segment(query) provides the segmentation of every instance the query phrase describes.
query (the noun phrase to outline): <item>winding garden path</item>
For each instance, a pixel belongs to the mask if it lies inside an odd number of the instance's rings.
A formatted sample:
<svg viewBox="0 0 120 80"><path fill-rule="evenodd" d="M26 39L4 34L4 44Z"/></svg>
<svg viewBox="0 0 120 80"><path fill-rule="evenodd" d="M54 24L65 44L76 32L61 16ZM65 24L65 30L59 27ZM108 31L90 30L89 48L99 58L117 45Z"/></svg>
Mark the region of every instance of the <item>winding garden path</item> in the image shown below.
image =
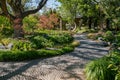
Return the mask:
<svg viewBox="0 0 120 80"><path fill-rule="evenodd" d="M101 46L99 42L97 42L90 40L86 38L85 34L77 34L73 37L75 37L75 39L80 41L80 45L76 48L75 49L73 52L65 54L61 56L58 56L50 58L41 59L23 62L0 62L0 80L85 80L83 72L84 70L85 65L90 61L103 56L107 54L108 50L108 48Z"/></svg>

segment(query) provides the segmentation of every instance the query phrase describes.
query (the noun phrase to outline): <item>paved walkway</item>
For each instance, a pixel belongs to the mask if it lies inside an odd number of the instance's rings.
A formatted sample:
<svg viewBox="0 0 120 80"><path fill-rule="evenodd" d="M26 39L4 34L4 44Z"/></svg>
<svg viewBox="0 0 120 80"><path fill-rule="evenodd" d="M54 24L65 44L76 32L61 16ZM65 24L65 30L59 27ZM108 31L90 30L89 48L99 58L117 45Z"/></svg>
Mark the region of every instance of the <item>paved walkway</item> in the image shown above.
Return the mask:
<svg viewBox="0 0 120 80"><path fill-rule="evenodd" d="M103 47L97 42L87 39L85 35L83 34L81 35L75 35L75 39L80 40L81 45L77 47L74 51L75 52L68 53L61 56L54 57L50 58L34 60L30 61L22 62L0 62L0 80L85 80L83 72L86 63L88 63L90 61L103 56L106 54L107 54L108 50L107 48Z"/></svg>

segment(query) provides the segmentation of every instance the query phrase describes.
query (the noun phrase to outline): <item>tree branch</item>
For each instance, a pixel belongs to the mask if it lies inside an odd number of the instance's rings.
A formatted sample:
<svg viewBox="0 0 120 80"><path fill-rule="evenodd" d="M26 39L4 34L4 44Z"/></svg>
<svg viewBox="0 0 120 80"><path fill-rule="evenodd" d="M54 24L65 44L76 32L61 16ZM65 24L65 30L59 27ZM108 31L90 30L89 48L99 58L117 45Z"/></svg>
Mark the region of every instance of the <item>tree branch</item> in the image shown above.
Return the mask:
<svg viewBox="0 0 120 80"><path fill-rule="evenodd" d="M13 15L9 13L7 9L6 0L2 0L0 1L1 5L0 7L1 7L2 12L0 12L0 15L3 16L10 18L8 19L13 19L15 17Z"/></svg>
<svg viewBox="0 0 120 80"><path fill-rule="evenodd" d="M42 0L39 4L37 8L36 9L23 12L23 17L25 17L31 14L33 14L37 12L45 5L48 0Z"/></svg>

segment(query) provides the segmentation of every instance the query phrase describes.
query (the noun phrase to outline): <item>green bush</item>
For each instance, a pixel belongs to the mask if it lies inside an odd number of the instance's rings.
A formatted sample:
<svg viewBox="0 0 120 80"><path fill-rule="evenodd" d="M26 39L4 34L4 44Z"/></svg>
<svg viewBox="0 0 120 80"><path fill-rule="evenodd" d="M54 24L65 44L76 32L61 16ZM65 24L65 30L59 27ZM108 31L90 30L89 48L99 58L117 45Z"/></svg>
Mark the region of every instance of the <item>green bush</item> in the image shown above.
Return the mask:
<svg viewBox="0 0 120 80"><path fill-rule="evenodd" d="M13 32L13 28L8 26L9 27L6 27L2 28L1 33L3 35L6 37L12 36Z"/></svg>
<svg viewBox="0 0 120 80"><path fill-rule="evenodd" d="M11 44L11 39L7 38L4 38L0 40L0 43L5 46L7 46L10 42Z"/></svg>
<svg viewBox="0 0 120 80"><path fill-rule="evenodd" d="M108 60L105 56L104 58L99 59L95 61L90 62L86 67L85 71L87 79L88 80L114 80L115 79L115 75L116 71L114 71L108 68L109 64L110 64L109 59Z"/></svg>
<svg viewBox="0 0 120 80"><path fill-rule="evenodd" d="M29 60L34 59L39 57L37 53L37 51L0 51L0 61L16 61Z"/></svg>
<svg viewBox="0 0 120 80"><path fill-rule="evenodd" d="M39 49L47 47L51 47L55 44L53 42L47 39L42 36L38 35L38 36L31 37L30 40L32 44L33 42L33 45L37 46L34 48Z"/></svg>
<svg viewBox="0 0 120 80"><path fill-rule="evenodd" d="M116 76L115 75L115 80L120 80L120 70Z"/></svg>
<svg viewBox="0 0 120 80"><path fill-rule="evenodd" d="M109 42L113 42L115 39L113 34L112 31L107 31L104 35L104 39Z"/></svg>
<svg viewBox="0 0 120 80"><path fill-rule="evenodd" d="M50 35L49 39L55 43L56 44L60 44L69 43L73 41L73 37L69 34L61 34L57 35Z"/></svg>
<svg viewBox="0 0 120 80"><path fill-rule="evenodd" d="M37 32L37 31L33 34L29 35L25 35L25 38L21 40L15 39L10 39L8 42L6 38L2 40L6 46L9 42L10 40L10 43L13 43L13 47L12 47L11 51L1 51L0 49L0 61L17 61L28 60L35 59L43 57L48 57L52 56L61 55L61 54L73 51L75 46L74 44L71 44L73 40L73 39L72 35L66 32L53 31L49 31L45 30L47 31L43 31Z"/></svg>
<svg viewBox="0 0 120 80"><path fill-rule="evenodd" d="M63 52L67 53L73 51L74 49L74 47L67 46L63 48L62 47Z"/></svg>
<svg viewBox="0 0 120 80"><path fill-rule="evenodd" d="M86 69L85 67L85 72L87 79L88 80L120 80L120 52L119 51L115 51L106 56L102 58L91 62L87 64Z"/></svg>
<svg viewBox="0 0 120 80"><path fill-rule="evenodd" d="M18 50L23 51L33 50L32 49L34 45L30 42L25 40L15 40L14 39L13 44L12 50L14 51Z"/></svg>
<svg viewBox="0 0 120 80"><path fill-rule="evenodd" d="M71 43L73 40L73 38L71 34L63 32L64 33L61 32L60 34L58 30L58 32L54 31L53 32L47 31L42 31L37 33L36 33L31 37L30 35L29 39L31 42L32 43L35 45L36 45L36 49L39 49L49 47L53 47L57 45L62 45Z"/></svg>
<svg viewBox="0 0 120 80"><path fill-rule="evenodd" d="M35 32L44 34L53 35L66 34L72 34L72 32L65 31L53 30L35 30Z"/></svg>
<svg viewBox="0 0 120 80"><path fill-rule="evenodd" d="M74 48L70 46L68 47L68 46L61 49L55 50L51 50L43 49L37 50L23 51L18 50L12 51L0 51L0 61L19 61L28 60L35 59L39 58L48 57L59 55L64 54L62 53L70 52L74 50Z"/></svg>
<svg viewBox="0 0 120 80"><path fill-rule="evenodd" d="M116 72L115 75L115 79L113 80L120 80L120 51L115 51L113 52L108 56L110 61L110 63L108 67L110 70L111 68L111 70Z"/></svg>
<svg viewBox="0 0 120 80"><path fill-rule="evenodd" d="M8 19L4 17L0 16L0 35L2 35L2 37L7 37L12 36L13 30L12 26L9 20L10 19Z"/></svg>
<svg viewBox="0 0 120 80"><path fill-rule="evenodd" d="M24 25L24 30L28 32L33 32L35 28L38 28L36 26L38 22L38 20L36 16L31 15L29 16L24 18L23 23L24 23L23 27Z"/></svg>

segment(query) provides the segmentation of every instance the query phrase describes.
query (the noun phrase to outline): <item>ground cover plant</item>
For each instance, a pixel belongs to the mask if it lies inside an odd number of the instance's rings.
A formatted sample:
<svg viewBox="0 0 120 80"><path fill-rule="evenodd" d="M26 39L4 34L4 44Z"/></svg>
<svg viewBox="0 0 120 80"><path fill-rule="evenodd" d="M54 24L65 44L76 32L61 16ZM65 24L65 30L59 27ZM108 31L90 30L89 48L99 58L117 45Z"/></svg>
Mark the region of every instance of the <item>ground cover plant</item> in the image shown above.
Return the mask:
<svg viewBox="0 0 120 80"><path fill-rule="evenodd" d="M38 31L38 29L34 34L26 35L25 38L21 39L21 40L9 38L5 38L1 40L1 44L4 44L6 47L8 44L13 43L13 47L10 50L6 48L6 50L0 50L0 61L15 61L28 60L40 58L53 56L58 55L59 55L69 52L73 51L75 46L78 46L79 42L78 41L74 41L73 37L71 36L73 35L68 32L62 31L64 32L60 31L46 30L42 30Z"/></svg>

